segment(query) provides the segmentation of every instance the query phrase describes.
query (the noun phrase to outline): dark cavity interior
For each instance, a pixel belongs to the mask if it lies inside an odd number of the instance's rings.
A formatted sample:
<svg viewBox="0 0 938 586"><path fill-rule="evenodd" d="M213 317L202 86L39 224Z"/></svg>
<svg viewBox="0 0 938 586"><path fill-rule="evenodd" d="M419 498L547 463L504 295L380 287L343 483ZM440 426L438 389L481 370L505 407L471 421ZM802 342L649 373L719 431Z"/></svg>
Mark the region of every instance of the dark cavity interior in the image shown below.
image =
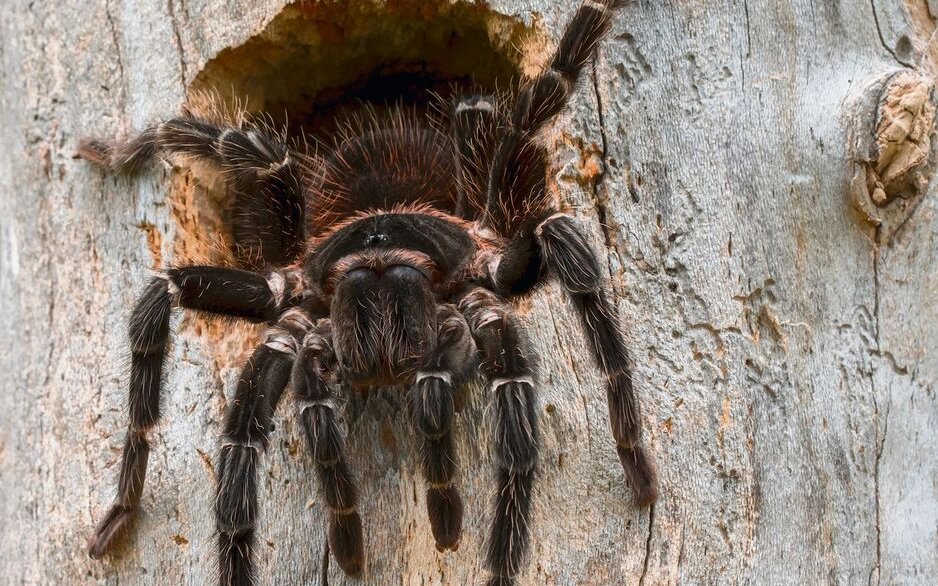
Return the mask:
<svg viewBox="0 0 938 586"><path fill-rule="evenodd" d="M286 125L290 134L310 133L320 136L328 135L345 114L367 103L377 108L398 103L422 109L428 107L434 93L445 99L455 93L476 93L507 89L522 71L522 50L535 36L535 30L477 3L458 2L453 4L437 1L354 2L301 2L286 7L266 28L240 46L225 49L205 66L189 88L193 92L210 92L229 105L240 103L250 112L267 112L276 124Z"/></svg>

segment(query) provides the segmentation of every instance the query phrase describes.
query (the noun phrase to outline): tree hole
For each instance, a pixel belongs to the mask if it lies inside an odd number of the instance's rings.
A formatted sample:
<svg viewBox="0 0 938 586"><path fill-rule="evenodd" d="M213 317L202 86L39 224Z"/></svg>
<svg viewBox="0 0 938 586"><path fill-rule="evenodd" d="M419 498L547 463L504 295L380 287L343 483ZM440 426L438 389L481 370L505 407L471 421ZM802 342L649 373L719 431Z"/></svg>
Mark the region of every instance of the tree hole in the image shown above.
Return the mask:
<svg viewBox="0 0 938 586"><path fill-rule="evenodd" d="M287 6L261 30L241 45L224 49L204 66L189 86L190 101L197 105L208 96L225 111L241 111L268 116L275 127L285 128L291 137L310 136L328 146L337 127L349 114L368 106L379 109L395 103L415 108L419 113L441 99L445 100L457 93L490 93L506 90L525 73L538 69L543 56L533 49L544 45L538 28L494 11L480 3L407 0L384 2L300 2ZM174 179L173 210L181 239L174 248L176 262L225 262L230 239L226 219L227 189L218 179L181 168L182 174Z"/></svg>
<svg viewBox="0 0 938 586"><path fill-rule="evenodd" d="M535 26L496 12L479 2L392 0L385 2L299 2L288 5L261 30L241 45L225 48L198 73L189 87L190 102L197 106L207 95L224 111L263 114L293 138L310 137L329 147L334 131L347 116L367 106L379 109L398 103L423 112L439 99L445 100L457 93L492 93L508 89L524 75L538 71L544 59L544 34ZM169 195L176 224L173 264L200 263L230 265L229 192L219 175L181 166L174 175ZM199 334L215 328L197 320ZM221 366L230 365L233 358L222 360Z"/></svg>
<svg viewBox="0 0 938 586"><path fill-rule="evenodd" d="M523 63L523 47L538 37L535 29L477 3L402 1L387 2L301 2L286 7L265 28L242 45L222 50L196 77L190 88L192 92L212 92L224 100L238 100L250 112L266 111L277 124L286 124L291 134L308 133L327 134L337 118L364 103L379 105L398 102L419 107L427 105L432 91L444 97L455 91L477 87L483 91L505 89L529 63Z"/></svg>

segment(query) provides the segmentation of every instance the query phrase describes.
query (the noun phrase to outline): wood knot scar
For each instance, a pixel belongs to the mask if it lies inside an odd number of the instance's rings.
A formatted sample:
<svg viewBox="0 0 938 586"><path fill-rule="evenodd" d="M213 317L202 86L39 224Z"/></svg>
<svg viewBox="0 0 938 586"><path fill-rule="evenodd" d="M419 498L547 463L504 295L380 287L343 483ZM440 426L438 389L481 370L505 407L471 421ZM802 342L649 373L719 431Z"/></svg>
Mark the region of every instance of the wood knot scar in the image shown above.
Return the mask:
<svg viewBox="0 0 938 586"><path fill-rule="evenodd" d="M934 86L928 78L916 72L904 71L894 76L885 86L877 113L875 136L875 158L866 164L866 182L871 199L878 206L884 206L898 197L907 198L923 193L927 186L931 171L931 138L934 128L935 115Z"/></svg>

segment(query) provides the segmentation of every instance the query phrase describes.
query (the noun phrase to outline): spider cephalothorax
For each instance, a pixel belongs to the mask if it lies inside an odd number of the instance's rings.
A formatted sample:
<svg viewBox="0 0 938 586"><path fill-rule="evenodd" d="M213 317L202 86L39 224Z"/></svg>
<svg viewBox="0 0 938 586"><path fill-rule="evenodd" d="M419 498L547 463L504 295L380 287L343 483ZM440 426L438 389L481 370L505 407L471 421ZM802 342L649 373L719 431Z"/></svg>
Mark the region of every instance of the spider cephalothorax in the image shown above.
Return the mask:
<svg viewBox="0 0 938 586"><path fill-rule="evenodd" d="M108 551L139 506L149 450L147 433L159 419L161 370L170 336L169 315L174 306L270 324L264 339L244 368L226 419L219 453L216 510L222 585L253 583L252 552L256 514L256 466L283 391L290 385L317 469L323 497L330 510L329 543L344 572L356 576L364 564L362 526L353 471L344 454L345 432L342 416L346 393L364 386L393 385L407 387L413 420L422 437L421 460L432 532L440 550L457 548L464 510L456 481L456 461L451 432L455 389L481 369L492 406L497 488L485 562L493 584L510 584L522 568L528 546L529 516L538 457L536 353L510 303L553 277L569 292L600 370L606 374L610 419L618 454L640 504L650 504L657 496L653 463L641 443L639 407L633 392L627 353L614 308L604 291L599 263L573 219L548 204L545 151L535 140L540 130L563 109L619 2L585 0L568 26L548 67L505 100L483 95L456 99L439 120L393 110L389 116L354 119L325 154L315 156L287 145L281 136L248 115L231 122L192 113L149 128L126 142L85 141L79 149L84 158L115 171L132 170L159 153L212 165L223 173L233 194L230 224L234 255L241 267L184 266L169 269L153 279L135 306L129 325L131 354L130 419L118 487L118 498L93 535L89 552L96 558Z"/></svg>

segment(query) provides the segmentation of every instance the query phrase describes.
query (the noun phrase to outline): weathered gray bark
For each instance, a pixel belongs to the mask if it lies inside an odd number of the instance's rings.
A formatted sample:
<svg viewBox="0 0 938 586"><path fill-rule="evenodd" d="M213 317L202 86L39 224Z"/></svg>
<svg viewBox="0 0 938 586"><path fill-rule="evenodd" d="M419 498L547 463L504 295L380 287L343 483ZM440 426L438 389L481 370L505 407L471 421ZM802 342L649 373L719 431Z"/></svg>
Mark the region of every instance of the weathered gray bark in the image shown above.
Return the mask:
<svg viewBox="0 0 938 586"><path fill-rule="evenodd" d="M931 80L934 22L925 0L759 1L691 2L636 2L624 9L595 69L553 137L558 186L590 228L597 246L609 245L608 265L636 364L636 384L644 404L646 436L660 467L661 498L652 511L634 509L613 449L602 388L569 307L553 287L535 297L525 312L543 355L543 472L533 525L534 545L524 584L859 584L924 584L938 581L938 400L934 394L938 371L938 201L933 192L873 208L880 228L855 211L854 199L865 197L854 161L876 122L861 98L892 72L912 64ZM200 69L224 48L242 43L278 14L284 1L204 0L149 2L13 0L0 11L0 325L0 580L10 584L210 583L215 573L211 465L220 418L245 349L238 335L190 319L181 324L166 377L165 417L151 458L143 514L125 546L98 563L85 555L86 538L112 496L125 421L124 318L150 267L171 260L180 227L171 214L170 173L156 170L134 180L109 178L72 158L77 139L86 134L115 135L177 112ZM398 396L378 393L354 420L351 459L361 473L369 561L363 584L477 584L491 485L482 393L478 390L458 417L467 521L458 553L437 554L426 519L412 434ZM302 440L287 404L263 466L259 564L263 584L319 583L323 548L323 512ZM554 34L572 13L575 2L494 0L490 8ZM329 584L349 583L332 564Z"/></svg>

